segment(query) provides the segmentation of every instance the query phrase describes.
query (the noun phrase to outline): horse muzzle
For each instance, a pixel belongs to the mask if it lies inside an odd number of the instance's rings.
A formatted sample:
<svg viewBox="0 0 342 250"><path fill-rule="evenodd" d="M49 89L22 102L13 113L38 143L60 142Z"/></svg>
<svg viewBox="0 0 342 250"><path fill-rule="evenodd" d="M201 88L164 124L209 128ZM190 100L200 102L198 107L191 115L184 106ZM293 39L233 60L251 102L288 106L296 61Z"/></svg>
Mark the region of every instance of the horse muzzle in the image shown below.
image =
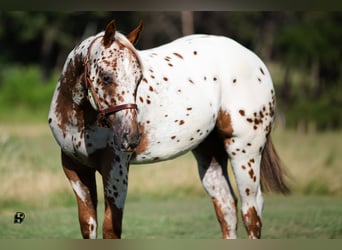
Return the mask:
<svg viewBox="0 0 342 250"><path fill-rule="evenodd" d="M134 119L133 119L128 122L124 122L115 119L115 115L113 114L114 115L109 115L106 120L106 122L109 128L112 128L113 134L114 148L120 151L127 152L134 152L136 148L139 144L141 140L141 131L140 133L138 122Z"/></svg>
<svg viewBox="0 0 342 250"><path fill-rule="evenodd" d="M121 137L119 136L115 136L114 138L114 142L120 151L127 152L134 152L136 148L139 144L141 140L141 133L137 132L131 133L131 132L128 128L128 130L123 132ZM119 140L116 142L115 143L115 138L121 138L121 140Z"/></svg>

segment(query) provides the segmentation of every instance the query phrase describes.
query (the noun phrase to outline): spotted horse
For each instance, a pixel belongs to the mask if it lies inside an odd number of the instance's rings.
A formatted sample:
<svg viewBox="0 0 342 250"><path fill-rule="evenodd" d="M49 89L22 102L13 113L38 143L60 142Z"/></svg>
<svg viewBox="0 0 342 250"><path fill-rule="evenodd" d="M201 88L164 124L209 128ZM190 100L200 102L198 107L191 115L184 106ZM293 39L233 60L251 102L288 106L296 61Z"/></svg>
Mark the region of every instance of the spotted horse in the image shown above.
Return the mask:
<svg viewBox="0 0 342 250"><path fill-rule="evenodd" d="M237 238L237 200L228 177L227 162L230 159L240 198L242 219L249 238L261 238L263 201L262 188L285 193L289 191L284 181L284 172L272 143L270 135L275 113L275 93L270 75L264 63L252 52L229 38L210 35L190 35L161 46L146 50L138 50L134 47L143 27L142 22L126 36L116 31L114 19L106 27L105 31L86 39L73 49L68 56L52 99L48 121L53 134L61 149L61 159L63 168L77 199L80 228L84 238L97 238L97 196L95 172L101 173L104 191L105 212L102 230L104 238L121 238L123 214L128 184L129 164L151 163L170 159L191 151L195 157L201 182L212 200L223 238Z"/></svg>

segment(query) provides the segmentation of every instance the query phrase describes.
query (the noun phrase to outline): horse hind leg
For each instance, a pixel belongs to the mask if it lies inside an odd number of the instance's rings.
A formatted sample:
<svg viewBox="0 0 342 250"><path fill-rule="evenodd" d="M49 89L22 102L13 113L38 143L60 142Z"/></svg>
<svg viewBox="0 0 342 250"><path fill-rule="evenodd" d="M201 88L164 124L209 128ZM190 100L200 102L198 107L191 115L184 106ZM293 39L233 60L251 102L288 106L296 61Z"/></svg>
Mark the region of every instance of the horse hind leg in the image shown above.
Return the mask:
<svg viewBox="0 0 342 250"><path fill-rule="evenodd" d="M237 185L241 201L241 212L244 225L250 239L256 239L261 237L262 221L263 200L260 183L260 168L262 148L264 147L265 139L259 138L250 142L243 138L235 137L226 140L226 149L228 154L229 154L233 171Z"/></svg>
<svg viewBox="0 0 342 250"><path fill-rule="evenodd" d="M250 128L244 127L237 127L235 132L232 124L238 124L236 120L232 123L232 118L228 112L220 112L217 121L216 127L223 141L225 149L230 159L240 197L242 218L244 225L250 239L261 238L263 199L260 184L260 166L262 150L266 141L265 134L254 130L247 130Z"/></svg>
<svg viewBox="0 0 342 250"><path fill-rule="evenodd" d="M219 137L214 130L200 145L193 150L193 153L197 161L199 173L203 186L212 199L218 221L221 227L222 237L227 239L231 238L232 239L236 238L237 222L237 201L229 182L227 170L227 164L228 156L224 149L223 145Z"/></svg>
<svg viewBox="0 0 342 250"><path fill-rule="evenodd" d="M258 155L250 155L247 157L242 157L236 156L232 157L231 161L233 170L238 188L240 196L241 202L241 212L244 225L248 234L249 238L253 239L257 239L261 237L262 221L263 199L261 191L260 182L260 163L261 157L258 153Z"/></svg>
<svg viewBox="0 0 342 250"><path fill-rule="evenodd" d="M263 203L262 190L261 184L264 190L277 192L287 194L290 192L284 180L284 174L280 161L271 141L271 137L259 132L251 143L243 139L235 138L233 143L228 146L228 151L231 156L231 161L239 191L242 205L241 210L243 221L250 239L255 239L261 237ZM243 145L247 145L247 147L243 147Z"/></svg>
<svg viewBox="0 0 342 250"><path fill-rule="evenodd" d="M95 174L95 170L82 165L76 162L62 152L62 163L64 171L72 187L76 197L78 205L78 210L79 220L81 231L83 238L87 239L89 238L94 240L97 236L97 214L96 210L97 204L97 196Z"/></svg>

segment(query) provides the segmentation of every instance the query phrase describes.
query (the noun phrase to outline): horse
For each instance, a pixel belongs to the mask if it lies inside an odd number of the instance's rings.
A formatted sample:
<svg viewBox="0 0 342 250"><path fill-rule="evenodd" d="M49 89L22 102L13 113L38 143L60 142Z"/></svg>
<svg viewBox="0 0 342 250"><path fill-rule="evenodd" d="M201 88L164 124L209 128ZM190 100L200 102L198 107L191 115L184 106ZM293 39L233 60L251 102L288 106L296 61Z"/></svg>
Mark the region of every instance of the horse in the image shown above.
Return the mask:
<svg viewBox="0 0 342 250"><path fill-rule="evenodd" d="M112 19L103 31L82 41L68 55L52 98L48 119L52 133L61 150L61 163L76 197L80 227L83 238L97 238L97 195L95 175L97 170L102 176L105 207L102 229L103 238L121 238L123 214L127 191L129 166L133 164L151 163L171 159L191 151L197 162L199 176L204 188L212 200L223 239L237 238L237 199L228 176L227 164L230 160L241 202L241 215L249 239L261 238L263 201L262 190L289 193L284 176L285 172L271 140L270 134L275 114L275 92L270 74L264 63L253 52L228 37L200 34L186 36L161 46L145 50L138 50L134 46L139 38L143 27L142 21L126 36L116 30L116 22Z"/></svg>

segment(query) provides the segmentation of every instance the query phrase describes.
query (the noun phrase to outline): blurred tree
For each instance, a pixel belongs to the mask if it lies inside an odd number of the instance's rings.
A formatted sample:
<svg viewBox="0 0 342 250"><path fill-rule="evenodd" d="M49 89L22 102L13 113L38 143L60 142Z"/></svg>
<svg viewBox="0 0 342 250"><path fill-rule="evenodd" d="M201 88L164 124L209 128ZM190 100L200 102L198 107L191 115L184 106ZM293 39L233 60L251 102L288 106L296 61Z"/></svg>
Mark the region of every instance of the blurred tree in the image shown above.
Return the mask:
<svg viewBox="0 0 342 250"><path fill-rule="evenodd" d="M139 19L143 20L145 25L144 26L143 34L140 39L139 45L138 47L142 49L146 49L154 47L171 41L181 36L182 36L182 29L181 16L180 12L143 12L138 14Z"/></svg>
<svg viewBox="0 0 342 250"><path fill-rule="evenodd" d="M0 62L7 65L14 64L36 64L40 65L42 77L46 81L55 70L60 71L67 55L72 48L85 38L104 29L109 20L116 18L118 28L122 33L126 34L136 26L141 18L144 22L145 28L136 48L143 49L154 47L173 40L186 34L197 33L203 33L228 36L255 52L269 65L281 65L280 75L283 75L282 83L278 91L278 100L288 119L294 126L304 119L306 123L313 120L321 129L342 126L342 115L340 110L328 107L342 107L341 93L342 89L342 49L341 45L342 33L340 26L342 22L342 12L336 12L220 12L192 12L188 11L178 12L29 12L15 11L5 12L1 11L0 16L0 43L1 49ZM0 78L3 72L5 67L0 67Z"/></svg>
<svg viewBox="0 0 342 250"><path fill-rule="evenodd" d="M103 30L108 21L113 17L120 19L120 27L125 27L130 17L126 12L113 13L109 12L77 12L73 13L59 12L34 12L13 11L9 12L2 12L0 16L0 20L2 28L0 34L0 40L4 53L1 60L13 63L35 63L40 64L42 71L42 76L45 81L57 65L59 69L64 62L66 56L73 47L84 38Z"/></svg>
<svg viewBox="0 0 342 250"><path fill-rule="evenodd" d="M342 49L341 45L342 33L340 26L342 19L342 13L338 12L300 12L288 14L288 23L280 34L276 37L275 48L278 54L278 59L283 60L286 70L283 84L281 90L281 96L285 102L289 102L288 110L300 113L294 106L296 101L301 103L301 110L303 111L300 115L296 115L296 119L301 120L300 124L316 123L321 129L326 127L333 128L341 126L341 119L342 113L330 110L328 107L338 104L342 107L342 101L339 95L334 94L336 98L325 99L327 93L334 95L330 89L335 89L342 79L341 71L342 67ZM299 86L293 86L289 76L292 70L299 70L301 74ZM331 115L330 119L336 122L321 122L327 118L322 119L321 112L325 112ZM295 87L296 91L291 90ZM325 101L316 101L319 99Z"/></svg>

